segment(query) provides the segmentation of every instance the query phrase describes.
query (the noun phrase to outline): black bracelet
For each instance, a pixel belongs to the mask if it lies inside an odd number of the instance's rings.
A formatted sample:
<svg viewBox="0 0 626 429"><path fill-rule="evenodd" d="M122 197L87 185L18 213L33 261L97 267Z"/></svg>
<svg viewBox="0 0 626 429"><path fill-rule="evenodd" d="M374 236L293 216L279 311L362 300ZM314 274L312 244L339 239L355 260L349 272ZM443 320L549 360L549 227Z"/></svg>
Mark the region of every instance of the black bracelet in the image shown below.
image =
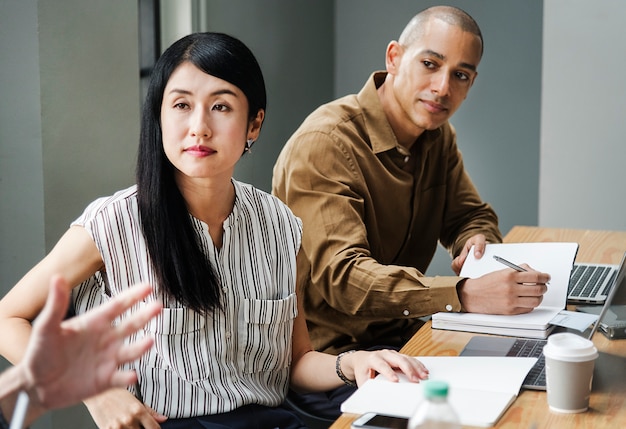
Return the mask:
<svg viewBox="0 0 626 429"><path fill-rule="evenodd" d="M1 407L0 408L0 429L9 429L10 425L9 423L3 415Z"/></svg>
<svg viewBox="0 0 626 429"><path fill-rule="evenodd" d="M335 366L338 377L347 385L352 387L356 387L357 386L356 382L347 378L343 372L341 368L341 360L343 356L347 354L353 353L357 350L348 350L350 351L343 352L338 355L336 359L336 364Z"/></svg>

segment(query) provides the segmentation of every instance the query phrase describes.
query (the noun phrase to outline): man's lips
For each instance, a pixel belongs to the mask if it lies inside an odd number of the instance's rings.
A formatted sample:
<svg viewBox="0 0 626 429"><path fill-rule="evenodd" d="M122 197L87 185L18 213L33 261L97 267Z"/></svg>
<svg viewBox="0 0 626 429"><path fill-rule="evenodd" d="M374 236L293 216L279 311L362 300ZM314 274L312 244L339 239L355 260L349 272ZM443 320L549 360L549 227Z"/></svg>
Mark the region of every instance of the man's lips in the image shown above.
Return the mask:
<svg viewBox="0 0 626 429"><path fill-rule="evenodd" d="M445 105L432 101L426 100L422 100L422 102L427 110L432 113L439 113L443 112L447 110L447 108Z"/></svg>

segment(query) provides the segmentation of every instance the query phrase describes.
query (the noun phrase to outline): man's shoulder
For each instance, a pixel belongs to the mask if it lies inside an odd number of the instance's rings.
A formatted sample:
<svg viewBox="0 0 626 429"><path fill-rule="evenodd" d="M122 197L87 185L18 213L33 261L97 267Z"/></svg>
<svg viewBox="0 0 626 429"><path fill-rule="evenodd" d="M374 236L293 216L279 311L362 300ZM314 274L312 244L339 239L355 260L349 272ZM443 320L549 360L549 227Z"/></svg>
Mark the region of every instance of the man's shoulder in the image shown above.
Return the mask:
<svg viewBox="0 0 626 429"><path fill-rule="evenodd" d="M362 113L362 109L358 101L356 94L350 94L321 105L308 115L294 134L294 135L312 132L330 133L340 125L344 123L353 121L355 117Z"/></svg>

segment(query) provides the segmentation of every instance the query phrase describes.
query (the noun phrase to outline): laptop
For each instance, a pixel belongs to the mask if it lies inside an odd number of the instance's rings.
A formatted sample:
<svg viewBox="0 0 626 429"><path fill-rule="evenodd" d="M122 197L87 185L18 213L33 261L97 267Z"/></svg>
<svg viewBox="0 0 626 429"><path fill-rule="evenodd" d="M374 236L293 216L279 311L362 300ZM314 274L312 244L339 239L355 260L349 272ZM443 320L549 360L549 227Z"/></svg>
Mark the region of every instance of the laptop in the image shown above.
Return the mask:
<svg viewBox="0 0 626 429"><path fill-rule="evenodd" d="M604 334L608 339L619 339L626 338L626 286L621 285L626 282L623 278L611 299L610 304L606 310L599 324L598 330ZM592 305L576 305L577 311L599 315L601 310L598 306Z"/></svg>
<svg viewBox="0 0 626 429"><path fill-rule="evenodd" d="M588 263L575 263L572 270L568 287L568 295L567 300L568 304L594 304L603 305L613 284L618 272L619 265Z"/></svg>
<svg viewBox="0 0 626 429"><path fill-rule="evenodd" d="M473 336L459 355L464 356L502 356L525 357L538 357L537 361L526 377L522 385L523 388L537 390L546 390L545 375L545 360L543 354L543 346L547 343L547 339L535 339L512 337L478 336ZM585 333L574 332L590 340L602 324L604 318L611 305L613 298L617 295L622 296L626 295L626 252L622 258L617 275L613 279L613 283L604 304L599 312L599 318Z"/></svg>

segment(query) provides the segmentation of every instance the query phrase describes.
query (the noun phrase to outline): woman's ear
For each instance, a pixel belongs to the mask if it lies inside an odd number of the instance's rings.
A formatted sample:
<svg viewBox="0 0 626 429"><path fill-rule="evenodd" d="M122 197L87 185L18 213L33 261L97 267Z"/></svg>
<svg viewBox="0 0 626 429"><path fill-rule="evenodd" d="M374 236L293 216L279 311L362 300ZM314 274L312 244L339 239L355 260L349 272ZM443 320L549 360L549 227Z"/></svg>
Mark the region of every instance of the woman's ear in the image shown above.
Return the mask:
<svg viewBox="0 0 626 429"><path fill-rule="evenodd" d="M256 141L260 133L261 127L264 120L264 109L259 109L255 118L250 121L248 129L247 139Z"/></svg>

